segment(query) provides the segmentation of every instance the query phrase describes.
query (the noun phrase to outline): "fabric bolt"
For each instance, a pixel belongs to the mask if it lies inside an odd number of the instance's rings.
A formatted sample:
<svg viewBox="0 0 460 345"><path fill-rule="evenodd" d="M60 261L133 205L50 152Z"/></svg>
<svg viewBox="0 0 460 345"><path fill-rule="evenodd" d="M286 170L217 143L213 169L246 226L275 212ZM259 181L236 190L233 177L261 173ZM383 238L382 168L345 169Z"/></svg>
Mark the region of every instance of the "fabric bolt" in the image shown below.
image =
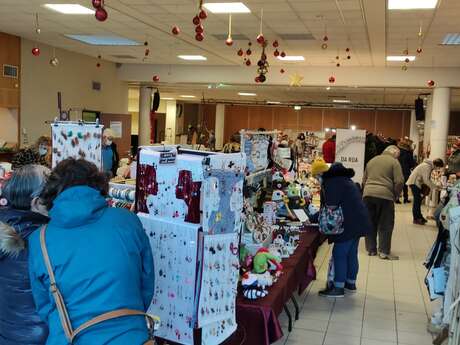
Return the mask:
<svg viewBox="0 0 460 345"><path fill-rule="evenodd" d="M0 251L0 345L41 345L45 344L48 334L48 327L40 319L35 310L35 304L32 296L29 276L28 249L8 246L6 242L7 238L6 229L0 229ZM4 208L0 210L0 221L11 226L18 237L24 241L27 241L31 234L48 222L48 218L37 213ZM12 254L17 250L21 250L17 256Z"/></svg>
<svg viewBox="0 0 460 345"><path fill-rule="evenodd" d="M346 282L354 284L356 281L359 269L358 253L359 239L353 239L348 241L339 243L335 243L333 249L332 253L334 265L334 285L338 288L344 288Z"/></svg>
<svg viewBox="0 0 460 345"><path fill-rule="evenodd" d="M152 299L154 288L154 272L152 253L148 239L137 216L126 210L109 208L104 198L99 191L86 186L79 186L66 189L54 200L50 215L51 220L47 228L46 243L58 285L69 311L71 323L74 328L101 314L123 308L146 311ZM65 337L53 299L49 291L49 278L41 252L39 234L37 230L29 238L29 267L32 291L39 316L48 323L50 332L46 345L61 345L66 343ZM114 345L141 344L149 338L144 318L135 316L115 319L89 329L83 333L74 341L74 345Z"/></svg>
<svg viewBox="0 0 460 345"><path fill-rule="evenodd" d="M364 197L364 202L368 209L373 226L372 230L366 238L366 250L369 252L379 252L387 255L391 253L391 245L395 219L395 211L394 202L389 200L372 197ZM378 247L377 244L377 236L378 238Z"/></svg>
<svg viewBox="0 0 460 345"><path fill-rule="evenodd" d="M421 189L415 185L410 186L413 196L414 201L413 199L412 211L413 219L415 220L419 220L424 218L422 212L421 213L422 199L423 201L422 193Z"/></svg>

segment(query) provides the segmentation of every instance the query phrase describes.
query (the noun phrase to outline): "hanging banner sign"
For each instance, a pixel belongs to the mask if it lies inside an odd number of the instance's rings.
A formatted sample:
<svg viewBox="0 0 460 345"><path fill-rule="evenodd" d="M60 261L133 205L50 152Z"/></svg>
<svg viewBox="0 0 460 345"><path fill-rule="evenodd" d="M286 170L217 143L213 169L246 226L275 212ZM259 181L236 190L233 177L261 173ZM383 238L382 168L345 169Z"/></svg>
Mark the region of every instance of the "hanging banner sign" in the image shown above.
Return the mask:
<svg viewBox="0 0 460 345"><path fill-rule="evenodd" d="M366 136L366 130L337 129L336 138L336 162L342 163L345 167L354 169L355 173L353 180L358 183L362 183L364 171L365 146Z"/></svg>

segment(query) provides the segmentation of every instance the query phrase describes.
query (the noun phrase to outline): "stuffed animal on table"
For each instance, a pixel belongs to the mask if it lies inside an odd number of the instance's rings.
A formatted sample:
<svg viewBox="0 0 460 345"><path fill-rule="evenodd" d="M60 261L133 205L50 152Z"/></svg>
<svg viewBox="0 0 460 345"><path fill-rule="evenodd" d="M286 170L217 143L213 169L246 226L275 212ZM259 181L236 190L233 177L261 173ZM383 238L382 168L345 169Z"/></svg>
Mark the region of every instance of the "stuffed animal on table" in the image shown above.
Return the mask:
<svg viewBox="0 0 460 345"><path fill-rule="evenodd" d="M268 295L268 291L263 287L259 283L259 275L250 272L246 272L242 277L242 284L243 294L245 298L252 300L262 298Z"/></svg>
<svg viewBox="0 0 460 345"><path fill-rule="evenodd" d="M281 260L278 256L271 254L267 248L260 248L257 252L253 259L253 272L259 274L264 273L269 270L280 271L282 270L282 265L280 264Z"/></svg>
<svg viewBox="0 0 460 345"><path fill-rule="evenodd" d="M272 201L276 203L277 209L276 215L279 217L287 217L290 219L295 220L296 218L294 214L292 212L289 207L289 200L286 196L284 192L280 190L274 190L272 194Z"/></svg>
<svg viewBox="0 0 460 345"><path fill-rule="evenodd" d="M306 204L305 199L301 197L301 193L300 186L294 183L291 183L288 187L287 191L288 203L290 209L302 209L305 205Z"/></svg>
<svg viewBox="0 0 460 345"><path fill-rule="evenodd" d="M275 189L282 189L286 187L287 186L287 182L286 182L282 173L283 172L277 171L275 171L272 176L272 188Z"/></svg>

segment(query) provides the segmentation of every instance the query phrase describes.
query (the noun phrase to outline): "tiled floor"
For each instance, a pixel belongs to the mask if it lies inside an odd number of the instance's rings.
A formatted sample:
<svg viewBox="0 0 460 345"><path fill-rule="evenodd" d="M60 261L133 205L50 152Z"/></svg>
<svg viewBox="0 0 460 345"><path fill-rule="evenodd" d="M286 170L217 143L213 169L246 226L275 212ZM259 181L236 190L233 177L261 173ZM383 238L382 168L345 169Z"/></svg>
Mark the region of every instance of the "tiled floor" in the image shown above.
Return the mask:
<svg viewBox="0 0 460 345"><path fill-rule="evenodd" d="M295 322L293 331L289 334L287 330L287 318L283 313L280 317L285 337L275 345L432 345L432 337L426 330L427 322L430 311L430 304L423 281L426 273L422 263L436 236L436 229L433 224L425 227L412 225L410 206L397 206L395 233L393 237L393 252L400 256L400 261L383 261L375 257L370 258L365 253L364 240L361 241L360 258L360 272L358 280L358 294L348 295L343 299L331 300L318 297L317 292L325 286L325 280L331 247L326 244L321 247L317 258L318 280L313 283L303 296L297 298L303 306L299 320ZM293 306L288 307L293 311Z"/></svg>

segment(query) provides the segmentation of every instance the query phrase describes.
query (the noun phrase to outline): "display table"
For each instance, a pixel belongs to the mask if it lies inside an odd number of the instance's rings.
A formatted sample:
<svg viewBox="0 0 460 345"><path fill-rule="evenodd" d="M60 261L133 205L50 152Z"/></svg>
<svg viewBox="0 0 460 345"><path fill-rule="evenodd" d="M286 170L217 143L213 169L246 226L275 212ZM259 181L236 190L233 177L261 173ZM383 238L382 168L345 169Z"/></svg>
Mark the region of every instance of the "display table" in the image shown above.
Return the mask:
<svg viewBox="0 0 460 345"><path fill-rule="evenodd" d="M236 313L239 333L243 333L243 343L241 339L230 340L224 343L227 344L268 345L282 338L283 333L277 316L285 309L291 319L289 311L286 307L287 302L292 299L296 307L296 319L298 316L298 308L294 296L295 291L300 295L316 277L316 270L314 264L314 260L318 249L325 238L318 233L317 228L309 228L301 234L299 245L294 254L289 258L282 261L283 269L283 274L279 279L272 287L268 288L269 294L264 298L253 301L244 298L241 292L237 298L237 306Z"/></svg>

